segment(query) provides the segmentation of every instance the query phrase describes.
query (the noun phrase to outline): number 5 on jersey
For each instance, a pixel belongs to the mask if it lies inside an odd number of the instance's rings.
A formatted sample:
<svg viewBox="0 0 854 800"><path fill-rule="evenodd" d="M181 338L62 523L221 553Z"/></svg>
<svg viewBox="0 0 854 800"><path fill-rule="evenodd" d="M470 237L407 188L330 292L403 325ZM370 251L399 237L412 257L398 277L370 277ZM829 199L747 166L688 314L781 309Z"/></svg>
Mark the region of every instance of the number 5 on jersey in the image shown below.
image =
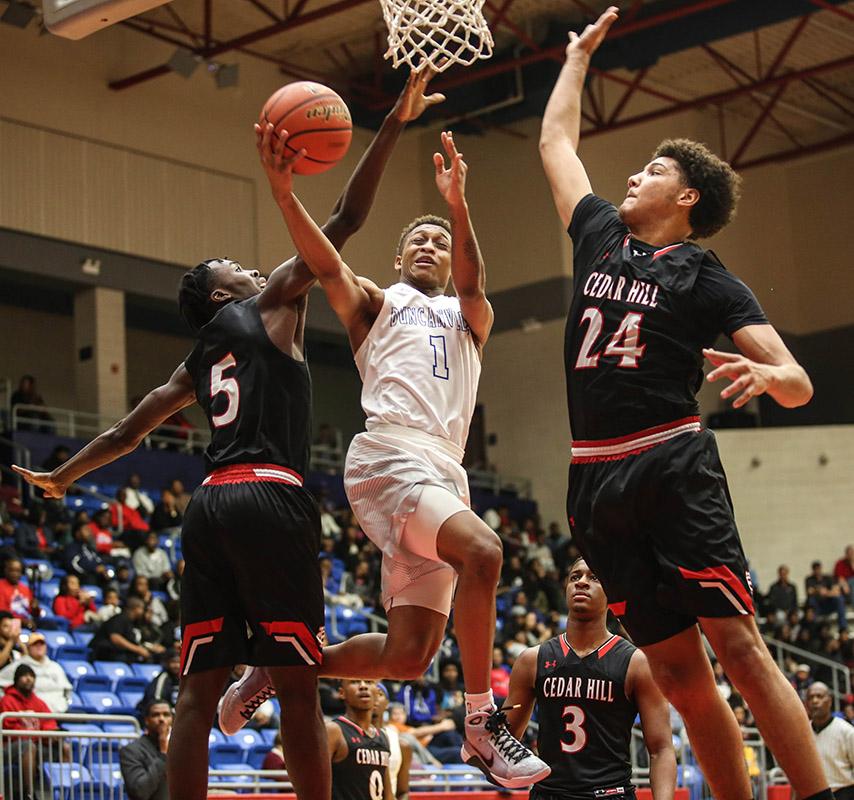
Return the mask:
<svg viewBox="0 0 854 800"><path fill-rule="evenodd" d="M236 366L236 360L232 354L228 353L225 357L211 367L210 386L210 393L212 404L216 395L223 393L227 396L227 406L223 412L211 417L211 423L218 428L228 425L236 419L238 411L240 395L238 383L234 377L223 376L225 371Z"/></svg>
<svg viewBox="0 0 854 800"><path fill-rule="evenodd" d="M617 366L623 368L636 368L646 348L645 344L639 346L640 327L643 317L643 313L627 312L617 330L612 336L604 351L604 356L621 356ZM602 330L604 319L600 309L589 306L582 315L579 327L586 322L588 326L575 365L576 369L596 368L601 354L592 352Z"/></svg>

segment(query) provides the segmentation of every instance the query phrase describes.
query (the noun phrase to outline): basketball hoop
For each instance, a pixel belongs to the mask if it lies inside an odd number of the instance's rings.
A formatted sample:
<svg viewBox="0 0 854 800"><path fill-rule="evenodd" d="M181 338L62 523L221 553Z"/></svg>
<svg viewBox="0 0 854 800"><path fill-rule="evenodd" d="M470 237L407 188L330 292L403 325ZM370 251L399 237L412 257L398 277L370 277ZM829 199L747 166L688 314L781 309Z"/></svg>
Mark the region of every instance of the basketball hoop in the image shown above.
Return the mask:
<svg viewBox="0 0 854 800"><path fill-rule="evenodd" d="M490 58L493 51L493 39L482 12L484 0L380 0L385 22L389 30L388 39L389 47L385 54L386 59L391 59L394 69L405 63L414 69L426 61L439 73L453 64L471 65L476 60Z"/></svg>

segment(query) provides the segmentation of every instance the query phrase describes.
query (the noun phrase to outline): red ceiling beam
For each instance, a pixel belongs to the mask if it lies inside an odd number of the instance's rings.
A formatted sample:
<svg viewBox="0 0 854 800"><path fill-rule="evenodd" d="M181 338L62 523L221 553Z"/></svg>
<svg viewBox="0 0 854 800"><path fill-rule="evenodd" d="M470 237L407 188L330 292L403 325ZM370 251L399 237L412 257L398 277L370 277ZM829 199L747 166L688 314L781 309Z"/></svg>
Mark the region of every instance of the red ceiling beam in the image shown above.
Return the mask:
<svg viewBox="0 0 854 800"><path fill-rule="evenodd" d="M202 58L209 59L230 51L236 50L278 34L334 15L374 0L341 0L314 11L303 13L297 13L305 4L306 0L299 0L291 16L282 21L232 39L195 51ZM163 65L108 83L110 89L117 90L124 89L170 72L168 66Z"/></svg>
<svg viewBox="0 0 854 800"><path fill-rule="evenodd" d="M832 4L826 0L809 0L812 4L825 10L827 10L837 14L849 20L854 21L854 13L845 10Z"/></svg>
<svg viewBox="0 0 854 800"><path fill-rule="evenodd" d="M802 33L810 19L811 15L807 14L800 19L780 49L776 57L765 73L765 77L771 77L781 65L795 43Z"/></svg>
<svg viewBox="0 0 854 800"><path fill-rule="evenodd" d="M730 159L730 163L735 167L744 153L759 131L783 93L787 87L787 83L781 83L775 90L772 96L762 108L761 112Z"/></svg>
<svg viewBox="0 0 854 800"><path fill-rule="evenodd" d="M617 118L636 91L639 85L646 75L648 71L649 67L645 67L637 71L631 86L628 87L613 110L608 120L608 124L615 122Z"/></svg>
<svg viewBox="0 0 854 800"><path fill-rule="evenodd" d="M829 140L757 158L740 164L739 169L743 171L749 168L775 163L785 162L799 157L818 153L844 146L854 143L854 130Z"/></svg>

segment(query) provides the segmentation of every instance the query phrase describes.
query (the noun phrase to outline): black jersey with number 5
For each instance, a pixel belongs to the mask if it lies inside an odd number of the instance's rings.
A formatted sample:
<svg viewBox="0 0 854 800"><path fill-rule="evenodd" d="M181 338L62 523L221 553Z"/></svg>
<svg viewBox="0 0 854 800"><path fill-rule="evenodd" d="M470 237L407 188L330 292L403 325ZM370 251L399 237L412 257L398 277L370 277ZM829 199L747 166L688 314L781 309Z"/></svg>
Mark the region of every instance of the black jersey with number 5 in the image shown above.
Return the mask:
<svg viewBox="0 0 854 800"><path fill-rule="evenodd" d="M711 346L722 332L729 336L745 325L767 323L766 317L749 287L727 271L714 254L690 242L679 242L658 249L633 237L612 204L590 193L577 204L568 231L574 245L574 290L565 333L566 380L573 440L600 440L618 437L698 414L695 396L702 383L703 347Z"/></svg>
<svg viewBox="0 0 854 800"><path fill-rule="evenodd" d="M535 794L578 800L592 800L632 793L630 752L631 730L638 711L636 704L626 696L625 685L629 661L637 648L616 634L583 659L574 652L563 633L539 646L535 691L539 724L538 754L551 768L551 774L535 786Z"/></svg>
<svg viewBox="0 0 854 800"><path fill-rule="evenodd" d="M219 311L200 331L197 344L184 363L194 382L197 400L206 413L213 439L206 453L207 471L233 464L268 464L286 467L303 476L307 475L311 436L311 382L307 364L287 356L269 339L258 309L257 295L245 300L231 302Z"/></svg>
<svg viewBox="0 0 854 800"><path fill-rule="evenodd" d="M346 717L341 716L332 720L340 727L348 748L347 758L332 764L332 800L383 800L384 792L384 781L390 758L390 747L386 734L380 730L366 731Z"/></svg>

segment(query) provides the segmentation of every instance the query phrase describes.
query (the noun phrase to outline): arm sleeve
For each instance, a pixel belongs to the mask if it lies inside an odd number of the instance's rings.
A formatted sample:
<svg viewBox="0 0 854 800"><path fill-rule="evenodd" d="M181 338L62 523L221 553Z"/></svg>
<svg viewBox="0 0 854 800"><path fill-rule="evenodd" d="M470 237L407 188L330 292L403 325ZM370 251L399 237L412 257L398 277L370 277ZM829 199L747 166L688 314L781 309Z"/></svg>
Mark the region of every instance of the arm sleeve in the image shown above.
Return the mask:
<svg viewBox="0 0 854 800"><path fill-rule="evenodd" d="M149 800L154 794L161 782L165 780L166 759L160 753L154 758L149 758L141 747L131 745L121 749L119 753L121 773L130 797L134 800Z"/></svg>
<svg viewBox="0 0 854 800"><path fill-rule="evenodd" d="M629 231L620 218L617 210L612 204L593 194L588 194L576 205L568 230L569 235L573 242L574 261L576 274L585 271L607 248Z"/></svg>
<svg viewBox="0 0 854 800"><path fill-rule="evenodd" d="M203 352L203 348L200 341L193 349L184 361L184 365L195 383L195 380Z"/></svg>
<svg viewBox="0 0 854 800"><path fill-rule="evenodd" d="M716 334L721 332L731 338L736 331L748 325L761 324L768 324L768 319L755 296L747 285L729 272L721 264L703 264L695 286L695 296L701 313L706 320L710 330Z"/></svg>

